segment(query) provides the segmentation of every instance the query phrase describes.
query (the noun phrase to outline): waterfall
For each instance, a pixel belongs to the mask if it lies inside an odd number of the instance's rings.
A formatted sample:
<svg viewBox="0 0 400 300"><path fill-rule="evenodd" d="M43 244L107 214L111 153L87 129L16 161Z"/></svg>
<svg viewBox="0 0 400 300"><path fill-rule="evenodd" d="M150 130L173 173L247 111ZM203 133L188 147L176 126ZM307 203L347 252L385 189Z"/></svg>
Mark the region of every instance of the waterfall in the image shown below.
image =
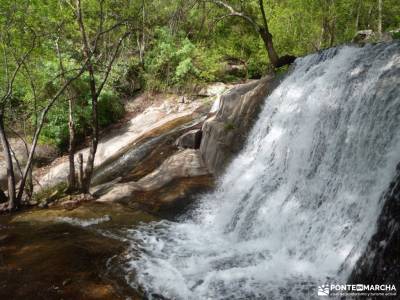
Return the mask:
<svg viewBox="0 0 400 300"><path fill-rule="evenodd" d="M298 59L293 70L266 100L258 121L252 130L244 149L229 166L215 191L202 197L195 208L177 222L163 221L144 225L127 231L131 244L126 265L127 279L131 285L140 286L150 298L164 297L168 299L281 299L287 297L295 299L310 299L317 297L316 286L330 282L344 284L355 262L365 249L369 239L376 229L375 225L383 202L380 197L394 177L396 165L400 160L400 42L386 44L368 45L362 48L350 46L334 48Z"/></svg>

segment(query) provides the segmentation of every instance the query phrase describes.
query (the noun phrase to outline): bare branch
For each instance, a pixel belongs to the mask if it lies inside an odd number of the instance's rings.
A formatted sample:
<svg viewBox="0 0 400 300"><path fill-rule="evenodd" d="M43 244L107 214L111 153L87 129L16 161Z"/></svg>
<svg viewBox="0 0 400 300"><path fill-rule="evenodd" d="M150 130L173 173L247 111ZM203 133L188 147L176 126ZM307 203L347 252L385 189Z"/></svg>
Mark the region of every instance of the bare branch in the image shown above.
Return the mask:
<svg viewBox="0 0 400 300"><path fill-rule="evenodd" d="M222 17L224 18L229 16L234 17L239 17L245 20L251 24L258 33L260 29L260 26L249 16L243 13L236 10L230 5L227 3L223 1L217 0L206 0L206 2L210 2L215 4L221 7L227 9L230 13L227 15Z"/></svg>
<svg viewBox="0 0 400 300"><path fill-rule="evenodd" d="M128 37L131 33L132 32L126 32L119 40L117 46L116 44L115 50L107 67L105 75L102 82L101 83L98 88L97 93L97 97L99 96L107 80L112 69L112 67L118 55L118 53L124 39Z"/></svg>
<svg viewBox="0 0 400 300"><path fill-rule="evenodd" d="M42 112L33 138L32 144L22 178L20 182L18 194L17 199L21 199L23 194L24 188L29 171L32 164L34 154L41 131L44 125L45 118L48 112L55 102L64 92L69 85L75 80L81 76L86 69L90 57L86 59L86 60L79 72L73 77L67 80L58 91L52 98L48 103Z"/></svg>
<svg viewBox="0 0 400 300"><path fill-rule="evenodd" d="M13 90L13 86L17 75L20 70L21 67L25 61L31 53L35 47L36 43L36 36L34 36L31 47L22 56L18 61L17 59L17 64L15 69L9 81L8 80L7 92L2 97L0 100L0 104L3 104L11 95Z"/></svg>

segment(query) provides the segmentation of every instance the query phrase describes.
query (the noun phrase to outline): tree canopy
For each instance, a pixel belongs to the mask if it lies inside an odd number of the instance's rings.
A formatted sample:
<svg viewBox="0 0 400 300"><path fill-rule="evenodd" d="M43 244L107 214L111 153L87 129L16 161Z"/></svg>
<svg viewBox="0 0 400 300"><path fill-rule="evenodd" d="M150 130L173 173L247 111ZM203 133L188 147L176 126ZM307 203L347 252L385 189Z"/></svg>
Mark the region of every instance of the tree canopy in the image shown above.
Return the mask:
<svg viewBox="0 0 400 300"><path fill-rule="evenodd" d="M400 1L394 0L150 0L0 0L0 122L6 134L22 134L29 143L35 143L35 135L39 142L50 143L66 151L72 128L78 141L119 119L123 113L122 98L131 96L139 90L158 91L173 90L177 92L185 91L209 82L220 81L228 82L260 77L275 68L292 61L296 57L350 41L358 30L370 29L379 34L383 31L397 30L400 26ZM230 65L241 65L235 72L230 69ZM275 59L283 57L287 59L283 64Z"/></svg>

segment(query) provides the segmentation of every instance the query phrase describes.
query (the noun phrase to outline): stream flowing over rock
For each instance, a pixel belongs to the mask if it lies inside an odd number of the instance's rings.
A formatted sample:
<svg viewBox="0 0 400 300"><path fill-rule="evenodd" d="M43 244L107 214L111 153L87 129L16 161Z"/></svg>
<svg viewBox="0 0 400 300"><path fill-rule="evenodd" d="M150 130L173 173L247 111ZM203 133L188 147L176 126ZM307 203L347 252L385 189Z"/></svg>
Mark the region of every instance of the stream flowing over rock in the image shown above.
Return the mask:
<svg viewBox="0 0 400 300"><path fill-rule="evenodd" d="M381 199L385 203L378 220L378 227L376 232L370 241L366 250L358 262L350 277L350 282L357 284L361 283L368 284L372 282L375 284L395 284L397 289L400 284L400 163L397 167L397 173L396 177L390 185L388 189Z"/></svg>
<svg viewBox="0 0 400 300"><path fill-rule="evenodd" d="M184 104L179 104L172 101L165 101L160 105L148 107L144 112L132 118L121 129L111 132L102 138L99 143L94 164L94 177L92 182L95 186L125 175L135 167L137 163L146 158L157 146L168 140L173 139L168 144L173 145L173 141L183 133L203 120L209 109L203 110L204 103L200 100ZM67 181L69 167L67 161L66 160L49 167L47 171L37 179L39 184L36 188L37 191L52 188ZM85 164L88 154L88 147L80 151L83 155Z"/></svg>
<svg viewBox="0 0 400 300"><path fill-rule="evenodd" d="M137 182L132 182L117 184L113 185L111 190L97 200L99 202L108 202L126 200L130 199L135 191L151 191L159 189L169 183L174 179L194 177L206 175L209 173L202 160L198 150L191 149L187 149L176 154L168 158L160 167Z"/></svg>
<svg viewBox="0 0 400 300"><path fill-rule="evenodd" d="M232 108L227 98L236 97L245 104L248 91L259 96L254 99L265 99L265 103L242 151L228 166L216 190L202 197L195 207L175 222L166 220L128 229L122 234L130 243L130 248L123 258L127 281L134 287L140 287L149 299L309 299L317 299L317 286L327 283L345 284L361 256L370 259L366 281L372 279L373 273L380 272L381 282L399 279L390 277L391 268L376 268L377 264L387 266L387 262L381 263L382 252L378 248L384 244L386 253L395 253L399 237L390 237L391 233L398 234L398 217L392 209L398 211L398 189L395 166L400 162L400 42L394 42L360 47L345 46L330 49L298 59L292 71L266 99L268 87L258 83L237 92L238 96L224 95L217 115L203 126L202 154L214 153L205 158L206 165L214 171L219 167L220 152L215 144L208 144L203 140L215 135L215 142L230 129L240 126L235 117L231 117L232 124L218 124L221 114L235 115L234 111L244 106ZM238 136L233 134L229 142L235 142ZM372 238L378 229L379 238ZM363 258L358 264L363 268Z"/></svg>

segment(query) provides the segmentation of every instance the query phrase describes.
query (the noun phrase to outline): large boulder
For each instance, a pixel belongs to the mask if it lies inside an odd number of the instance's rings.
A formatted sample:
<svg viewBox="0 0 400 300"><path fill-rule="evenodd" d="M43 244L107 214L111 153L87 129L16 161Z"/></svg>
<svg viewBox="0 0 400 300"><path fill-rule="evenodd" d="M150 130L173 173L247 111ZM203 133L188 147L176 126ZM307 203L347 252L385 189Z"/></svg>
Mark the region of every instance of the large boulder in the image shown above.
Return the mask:
<svg viewBox="0 0 400 300"><path fill-rule="evenodd" d="M363 44L374 41L376 39L376 35L372 30L368 29L369 30L361 30L357 32L353 38L352 42L356 43Z"/></svg>
<svg viewBox="0 0 400 300"><path fill-rule="evenodd" d="M165 160L160 167L137 182L132 182L117 184L97 200L100 202L109 202L129 200L132 198L135 192L145 192L154 191L163 187L172 181L176 179L197 177L210 174L204 163L198 150L188 149L179 152Z"/></svg>
<svg viewBox="0 0 400 300"><path fill-rule="evenodd" d="M156 103L148 107L142 112L134 116L121 127L109 131L104 134L99 142L94 163L94 173L93 184L100 184L109 180L109 177L113 178L121 176L129 169L134 169L137 162L143 159L157 147L157 143L164 143L164 136L173 130L178 129L185 124L200 121L206 114L204 106L209 110L209 105L204 103L201 99L188 103L180 104L170 98L159 103ZM69 166L66 158L62 157L48 167L46 171L37 175L40 185L35 186L35 192L48 189L67 181L68 171ZM89 147L79 151L83 156L85 165L89 151ZM178 136L171 137L170 144L173 144ZM122 162L129 155L129 161ZM113 161L118 161L118 164L114 164Z"/></svg>
<svg viewBox="0 0 400 300"><path fill-rule="evenodd" d="M397 175L386 192L383 196L384 205L381 213L378 219L377 228L376 232L369 242L368 246L358 261L349 279L349 283L360 284L395 284L397 289L400 287L400 163L397 167Z"/></svg>
<svg viewBox="0 0 400 300"><path fill-rule="evenodd" d="M50 163L55 160L58 154L58 151L56 147L49 145L37 145L34 158L34 163L36 167L39 166L39 167ZM10 138L9 142L12 149L13 153L17 159L19 164L21 168L24 168L27 160L28 154L24 143L20 139L16 138ZM3 155L3 150L0 144L0 188L4 190L8 189L7 184L7 173L6 164ZM21 177L15 158L13 156L14 164L14 172L15 178L18 182ZM30 144L26 145L30 148L31 146Z"/></svg>
<svg viewBox="0 0 400 300"><path fill-rule="evenodd" d="M277 82L273 76L267 76L260 80L236 86L226 93L221 96L217 113L203 124L203 134L200 151L208 169L214 174L220 174L231 158L241 150L248 134L255 121L266 96L272 91Z"/></svg>
<svg viewBox="0 0 400 300"><path fill-rule="evenodd" d="M387 32L383 32L379 34L369 29L367 30L361 30L357 32L353 38L352 42L358 44L363 45L367 43L382 42L391 42L397 35L399 31L394 30Z"/></svg>

